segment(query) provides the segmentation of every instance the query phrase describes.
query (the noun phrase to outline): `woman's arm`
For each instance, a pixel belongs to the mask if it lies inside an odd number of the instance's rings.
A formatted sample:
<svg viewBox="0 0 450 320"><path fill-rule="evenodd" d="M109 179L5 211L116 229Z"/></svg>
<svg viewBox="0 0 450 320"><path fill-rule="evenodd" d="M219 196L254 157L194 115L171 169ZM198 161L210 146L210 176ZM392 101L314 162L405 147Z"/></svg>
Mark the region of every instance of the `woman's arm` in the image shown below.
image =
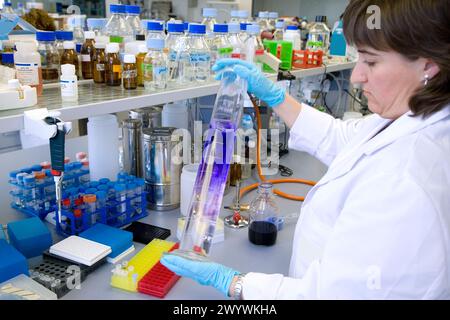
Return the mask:
<svg viewBox="0 0 450 320"><path fill-rule="evenodd" d="M279 105L272 109L286 124L289 128L291 128L300 114L302 109L302 104L295 100L293 97L286 93L286 95L284 101Z"/></svg>

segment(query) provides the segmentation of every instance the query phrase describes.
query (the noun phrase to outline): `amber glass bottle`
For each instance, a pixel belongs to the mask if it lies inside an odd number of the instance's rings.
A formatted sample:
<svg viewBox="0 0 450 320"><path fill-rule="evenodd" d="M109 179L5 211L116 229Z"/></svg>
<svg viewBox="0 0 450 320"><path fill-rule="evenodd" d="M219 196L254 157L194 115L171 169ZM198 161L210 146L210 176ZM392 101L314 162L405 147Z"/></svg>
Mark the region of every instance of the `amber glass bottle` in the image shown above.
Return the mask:
<svg viewBox="0 0 450 320"><path fill-rule="evenodd" d="M94 64L93 60L94 56L95 48L94 46L95 42L94 40L95 34L93 31L86 31L85 34L85 41L82 46L81 51L82 73L84 79L92 79L93 77L93 70Z"/></svg>
<svg viewBox="0 0 450 320"><path fill-rule="evenodd" d="M123 81L123 85L124 89L128 89L128 90L137 88L137 78L136 61L136 57L133 55L125 55L124 58L124 64L122 74Z"/></svg>
<svg viewBox="0 0 450 320"><path fill-rule="evenodd" d="M146 56L148 50L146 45L140 45L139 48L139 52L137 56L136 57L137 77L137 85L143 87L144 85L144 60Z"/></svg>
<svg viewBox="0 0 450 320"><path fill-rule="evenodd" d="M121 62L119 56L119 43L109 43L106 47L106 53L105 76L105 80L107 85L112 86L121 86L122 71L122 67Z"/></svg>
<svg viewBox="0 0 450 320"><path fill-rule="evenodd" d="M106 56L105 51L106 43L96 42L94 46L95 46L95 52L93 62L93 78L95 83L105 83L105 72Z"/></svg>
<svg viewBox="0 0 450 320"><path fill-rule="evenodd" d="M61 57L61 61L60 65L67 64L73 64L75 67L77 77L78 77L79 80L81 75L80 73L78 56L75 50L75 43L72 41L64 41L63 45L64 49L63 53Z"/></svg>

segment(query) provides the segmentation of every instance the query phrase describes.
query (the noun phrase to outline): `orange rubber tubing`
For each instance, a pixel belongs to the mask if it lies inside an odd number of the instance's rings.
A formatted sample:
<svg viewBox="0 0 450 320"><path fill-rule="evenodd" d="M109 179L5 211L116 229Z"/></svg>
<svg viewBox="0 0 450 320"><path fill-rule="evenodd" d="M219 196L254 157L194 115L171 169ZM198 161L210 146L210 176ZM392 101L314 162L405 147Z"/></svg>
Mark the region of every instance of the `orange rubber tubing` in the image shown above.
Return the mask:
<svg viewBox="0 0 450 320"><path fill-rule="evenodd" d="M257 132L257 165L258 175L262 183L263 182L268 182L273 184L290 183L296 183L314 186L316 182L308 180L301 179L295 178L273 179L267 179L262 173L260 154L261 146L261 140L260 131L262 127L261 118L259 108L256 104L254 100L252 99L253 106L255 110L258 131ZM304 201L304 197L290 194L281 191L277 189L274 189L274 193L282 197L290 200L299 201ZM241 189L240 194L241 200L244 195L252 190L256 189L260 183L256 183Z"/></svg>

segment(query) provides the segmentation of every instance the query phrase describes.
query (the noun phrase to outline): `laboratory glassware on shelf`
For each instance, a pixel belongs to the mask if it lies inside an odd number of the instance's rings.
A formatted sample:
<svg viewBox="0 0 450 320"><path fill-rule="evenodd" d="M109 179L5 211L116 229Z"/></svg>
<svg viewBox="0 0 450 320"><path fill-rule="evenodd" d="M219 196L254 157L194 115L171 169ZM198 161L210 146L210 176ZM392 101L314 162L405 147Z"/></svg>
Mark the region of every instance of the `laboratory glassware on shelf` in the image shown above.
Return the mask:
<svg viewBox="0 0 450 320"><path fill-rule="evenodd" d="M205 39L206 28L205 25L197 24L189 24L189 33L188 44L189 48L190 60L189 66L185 72L187 72L187 77L193 81L203 83L209 80L210 76L210 62L211 56L209 47L206 42Z"/></svg>
<svg viewBox="0 0 450 320"><path fill-rule="evenodd" d="M307 50L315 51L319 50L323 51L324 54L327 53L330 43L330 30L325 22L327 17L321 16L316 16L315 22L312 26L309 31L306 47Z"/></svg>
<svg viewBox="0 0 450 320"><path fill-rule="evenodd" d="M189 62L189 50L187 42L187 38L184 34L184 25L181 23L168 23L168 34L166 40L166 47L169 51L168 60L169 71L168 78L168 86L171 87L183 86L189 83L189 81L186 77L185 70L188 66Z"/></svg>
<svg viewBox="0 0 450 320"><path fill-rule="evenodd" d="M247 91L247 83L227 68L222 74L221 84L217 95L204 148L202 159L197 175L188 214L180 244L180 250L175 253L185 257L199 260L210 252L216 224L220 212L224 192L234 149L236 130L239 124Z"/></svg>

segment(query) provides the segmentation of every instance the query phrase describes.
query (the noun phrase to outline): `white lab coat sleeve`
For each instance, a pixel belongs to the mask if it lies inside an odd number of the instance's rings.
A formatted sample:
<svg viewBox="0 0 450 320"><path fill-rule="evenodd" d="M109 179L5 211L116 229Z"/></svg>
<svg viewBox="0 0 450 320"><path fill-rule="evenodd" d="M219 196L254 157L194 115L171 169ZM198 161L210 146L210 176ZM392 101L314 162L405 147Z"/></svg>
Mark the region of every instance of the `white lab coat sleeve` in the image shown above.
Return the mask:
<svg viewBox="0 0 450 320"><path fill-rule="evenodd" d="M327 241L321 259L314 260L308 267L302 278L289 278L278 274L270 275L259 273L250 273L245 276L243 284L243 298L248 299L408 299L433 299L448 294L448 272L446 243L443 231L444 226L437 213L432 200L433 195L429 195L414 181L410 178L399 176L394 177L392 173L382 173L365 180L351 191ZM393 191L386 193L386 188Z"/></svg>
<svg viewBox="0 0 450 320"><path fill-rule="evenodd" d="M302 109L290 131L289 147L293 149L306 152L315 157L325 164L329 166L336 156L348 142L352 139L362 126L366 119L352 119L345 121L337 119L323 112L321 112L307 105L302 104Z"/></svg>

